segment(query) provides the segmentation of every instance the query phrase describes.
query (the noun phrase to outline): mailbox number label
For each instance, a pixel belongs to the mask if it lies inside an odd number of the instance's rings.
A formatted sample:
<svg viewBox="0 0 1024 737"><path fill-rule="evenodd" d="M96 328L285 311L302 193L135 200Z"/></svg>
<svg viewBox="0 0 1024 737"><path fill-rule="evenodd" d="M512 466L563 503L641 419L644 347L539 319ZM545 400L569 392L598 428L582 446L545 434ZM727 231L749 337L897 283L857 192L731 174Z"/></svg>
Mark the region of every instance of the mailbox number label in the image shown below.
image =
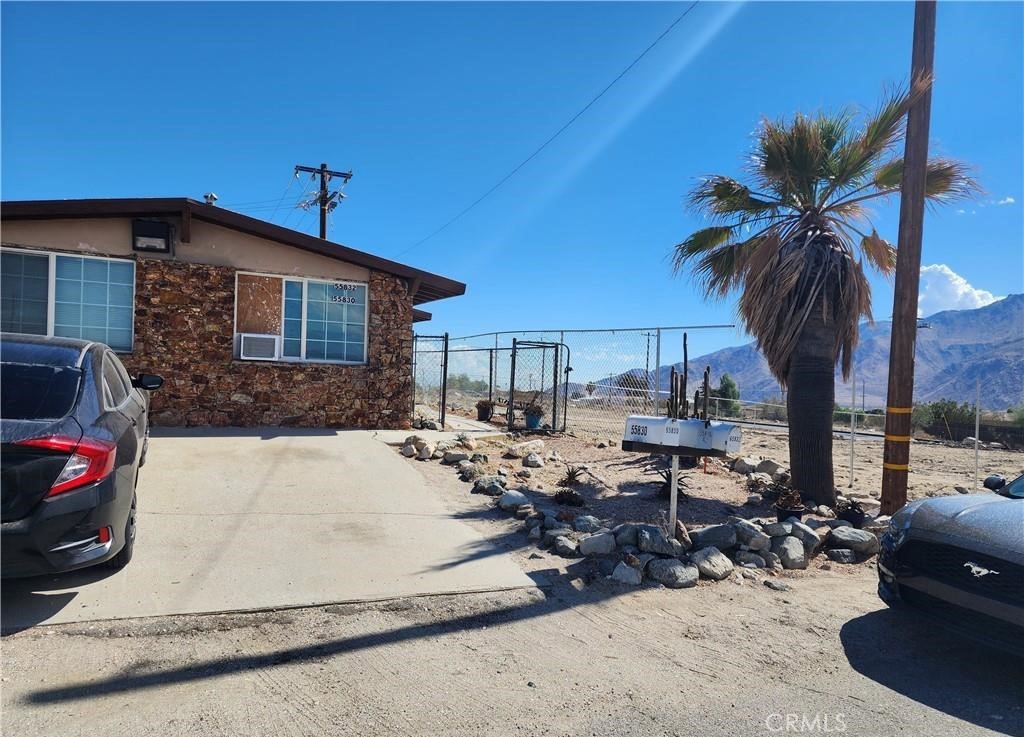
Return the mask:
<svg viewBox="0 0 1024 737"><path fill-rule="evenodd" d="M631 425L630 434L636 436L646 436L647 434L648 427L644 425Z"/></svg>

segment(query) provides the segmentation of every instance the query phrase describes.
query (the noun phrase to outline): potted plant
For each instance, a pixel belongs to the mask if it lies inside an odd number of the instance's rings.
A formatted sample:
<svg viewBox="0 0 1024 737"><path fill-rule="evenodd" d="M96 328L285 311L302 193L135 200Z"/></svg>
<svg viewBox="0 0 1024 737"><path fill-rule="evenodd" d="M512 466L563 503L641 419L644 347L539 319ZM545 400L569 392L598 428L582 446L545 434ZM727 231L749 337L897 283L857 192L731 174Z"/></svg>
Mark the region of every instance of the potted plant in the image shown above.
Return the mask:
<svg viewBox="0 0 1024 737"><path fill-rule="evenodd" d="M486 422L492 418L494 412L495 402L491 400L483 399L476 402L477 417L479 421Z"/></svg>
<svg viewBox="0 0 1024 737"><path fill-rule="evenodd" d="M540 422L545 413L543 408L537 404L532 402L524 408L524 413L527 429L540 429Z"/></svg>
<svg viewBox="0 0 1024 737"><path fill-rule="evenodd" d="M806 512L806 508L798 491L791 490L780 494L775 504L778 522L782 522L791 517L794 517L799 520L802 519L802 515Z"/></svg>
<svg viewBox="0 0 1024 737"><path fill-rule="evenodd" d="M849 499L845 499L837 503L835 510L837 519L845 520L851 524L854 528L861 529L867 517L866 513L858 501Z"/></svg>

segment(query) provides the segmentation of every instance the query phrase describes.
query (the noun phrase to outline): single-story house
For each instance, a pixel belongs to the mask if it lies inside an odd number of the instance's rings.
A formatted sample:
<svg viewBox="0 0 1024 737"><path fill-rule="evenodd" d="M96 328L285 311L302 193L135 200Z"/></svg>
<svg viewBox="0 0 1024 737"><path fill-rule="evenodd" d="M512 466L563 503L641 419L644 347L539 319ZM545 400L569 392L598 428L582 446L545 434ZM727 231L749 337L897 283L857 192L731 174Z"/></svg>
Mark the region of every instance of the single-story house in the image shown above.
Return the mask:
<svg viewBox="0 0 1024 737"><path fill-rule="evenodd" d="M114 348L130 371L161 374L166 383L152 398L152 423L166 425L262 426L267 425L397 428L407 424L412 412L412 322L431 318L416 306L465 293L463 283L189 198L119 199L12 201L0 203L0 331L96 339Z"/></svg>

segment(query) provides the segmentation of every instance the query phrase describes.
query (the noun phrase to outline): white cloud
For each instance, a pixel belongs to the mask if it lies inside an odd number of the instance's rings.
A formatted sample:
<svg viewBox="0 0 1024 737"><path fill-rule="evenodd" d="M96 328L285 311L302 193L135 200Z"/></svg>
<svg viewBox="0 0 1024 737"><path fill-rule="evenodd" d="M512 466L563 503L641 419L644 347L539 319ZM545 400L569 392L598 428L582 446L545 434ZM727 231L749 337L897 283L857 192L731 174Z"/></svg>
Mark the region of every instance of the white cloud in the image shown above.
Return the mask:
<svg viewBox="0 0 1024 737"><path fill-rule="evenodd" d="M956 211L958 215L962 215L966 214L966 210L962 209L959 209Z"/></svg>
<svg viewBox="0 0 1024 737"><path fill-rule="evenodd" d="M995 204L1000 206L1013 204L1017 201L1011 196L1007 196L1000 200L995 203Z"/></svg>
<svg viewBox="0 0 1024 737"><path fill-rule="evenodd" d="M962 277L944 264L934 264L921 267L918 317L927 316L946 310L959 309L972 309L985 306L1001 298L985 290L975 288Z"/></svg>

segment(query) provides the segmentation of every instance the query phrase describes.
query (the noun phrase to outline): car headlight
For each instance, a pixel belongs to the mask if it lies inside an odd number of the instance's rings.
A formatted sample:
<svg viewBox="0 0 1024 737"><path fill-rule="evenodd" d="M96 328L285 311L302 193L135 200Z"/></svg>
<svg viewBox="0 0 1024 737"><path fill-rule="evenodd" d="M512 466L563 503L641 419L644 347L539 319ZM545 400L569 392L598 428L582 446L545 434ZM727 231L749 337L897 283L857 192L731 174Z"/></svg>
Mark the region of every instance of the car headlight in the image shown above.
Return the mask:
<svg viewBox="0 0 1024 737"><path fill-rule="evenodd" d="M893 548L898 548L903 544L910 528L914 509L918 506L917 503L913 503L896 512L891 518L888 525L887 533Z"/></svg>

